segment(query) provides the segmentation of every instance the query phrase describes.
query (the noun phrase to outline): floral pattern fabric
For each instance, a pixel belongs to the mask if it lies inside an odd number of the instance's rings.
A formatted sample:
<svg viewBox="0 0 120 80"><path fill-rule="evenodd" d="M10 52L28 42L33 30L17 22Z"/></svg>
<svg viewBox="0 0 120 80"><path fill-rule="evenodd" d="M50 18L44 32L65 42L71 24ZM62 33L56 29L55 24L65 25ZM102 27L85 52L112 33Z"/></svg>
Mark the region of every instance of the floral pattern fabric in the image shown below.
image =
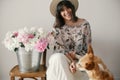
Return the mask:
<svg viewBox="0 0 120 80"><path fill-rule="evenodd" d="M91 32L89 22L85 20L84 22L83 20L83 23L76 26L71 26L65 25L61 28L54 28L54 31L53 32L55 41L54 48L54 52L64 53L65 54L70 52L71 51L75 51L76 53L77 54L82 56L83 54L84 56L87 51L87 47L88 43L91 43Z"/></svg>

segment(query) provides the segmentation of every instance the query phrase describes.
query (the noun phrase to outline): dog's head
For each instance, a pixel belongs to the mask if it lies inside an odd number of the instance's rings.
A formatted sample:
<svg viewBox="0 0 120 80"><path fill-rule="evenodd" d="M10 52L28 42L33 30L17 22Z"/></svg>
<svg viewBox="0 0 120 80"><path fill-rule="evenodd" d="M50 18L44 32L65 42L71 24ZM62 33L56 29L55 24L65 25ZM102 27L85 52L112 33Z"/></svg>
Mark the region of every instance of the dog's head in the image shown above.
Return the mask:
<svg viewBox="0 0 120 80"><path fill-rule="evenodd" d="M93 49L92 48L90 44L88 47L88 50L86 54L81 58L79 60L77 64L77 65L79 69L82 68L86 69L87 70L92 70L94 67L95 66L94 59Z"/></svg>

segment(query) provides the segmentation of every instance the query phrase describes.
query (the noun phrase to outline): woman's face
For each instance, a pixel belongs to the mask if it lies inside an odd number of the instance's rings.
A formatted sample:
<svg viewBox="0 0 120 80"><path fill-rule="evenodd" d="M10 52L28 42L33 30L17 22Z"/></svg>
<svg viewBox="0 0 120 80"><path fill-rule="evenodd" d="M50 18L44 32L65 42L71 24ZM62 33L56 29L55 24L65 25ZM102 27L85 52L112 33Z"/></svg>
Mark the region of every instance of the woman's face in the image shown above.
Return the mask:
<svg viewBox="0 0 120 80"><path fill-rule="evenodd" d="M60 14L61 14L61 15L65 21L70 21L72 18L72 12L71 8L68 8L64 6L63 9Z"/></svg>

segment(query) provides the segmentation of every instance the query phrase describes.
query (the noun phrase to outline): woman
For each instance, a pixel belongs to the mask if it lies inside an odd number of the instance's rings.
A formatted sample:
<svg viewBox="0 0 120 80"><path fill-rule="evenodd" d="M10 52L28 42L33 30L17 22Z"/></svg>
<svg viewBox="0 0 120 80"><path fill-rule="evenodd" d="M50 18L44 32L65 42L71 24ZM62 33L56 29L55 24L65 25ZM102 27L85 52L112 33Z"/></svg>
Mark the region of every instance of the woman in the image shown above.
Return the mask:
<svg viewBox="0 0 120 80"><path fill-rule="evenodd" d="M76 0L63 0L61 1L57 0L53 0L52 4L51 2L51 8L50 6L51 12L56 19L54 26L53 35L55 40L54 51L54 55L53 53L49 60L49 66L47 70L47 80L81 80L86 80L87 78L88 77L83 74L86 74L77 70L75 64L78 59L79 58L83 56L87 51L87 45L90 44L91 44L91 32L89 22L84 19L78 18L75 13L77 9L78 5L78 1ZM55 4L57 4L56 9L55 8ZM54 9L56 10L53 10Z"/></svg>

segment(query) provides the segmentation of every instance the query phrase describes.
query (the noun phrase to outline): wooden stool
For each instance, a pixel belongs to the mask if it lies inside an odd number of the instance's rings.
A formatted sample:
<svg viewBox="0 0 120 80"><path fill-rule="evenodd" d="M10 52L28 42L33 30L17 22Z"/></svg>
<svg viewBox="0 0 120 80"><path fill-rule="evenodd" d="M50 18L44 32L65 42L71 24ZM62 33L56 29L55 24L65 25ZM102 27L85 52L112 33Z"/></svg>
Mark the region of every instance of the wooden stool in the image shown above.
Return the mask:
<svg viewBox="0 0 120 80"><path fill-rule="evenodd" d="M28 72L24 73L21 73L19 70L19 69L18 65L14 66L10 71L9 76L10 74L10 80L15 80L15 77L20 77L19 80L23 80L25 78L32 78L36 80L37 80L38 77L42 79L40 80L46 80L46 68L47 70L46 65L46 50L45 50L43 55L41 56L43 56L42 60L42 64L40 64L40 70L37 72L30 72L26 73Z"/></svg>
<svg viewBox="0 0 120 80"><path fill-rule="evenodd" d="M37 72L23 73L20 72L17 64L16 66L11 69L10 74L10 80L15 80L15 77L20 77L20 79L18 80L23 80L23 78L32 78L36 80L38 79L35 77L40 77L41 79L42 80L46 80L46 68L42 65L40 65L40 70Z"/></svg>

